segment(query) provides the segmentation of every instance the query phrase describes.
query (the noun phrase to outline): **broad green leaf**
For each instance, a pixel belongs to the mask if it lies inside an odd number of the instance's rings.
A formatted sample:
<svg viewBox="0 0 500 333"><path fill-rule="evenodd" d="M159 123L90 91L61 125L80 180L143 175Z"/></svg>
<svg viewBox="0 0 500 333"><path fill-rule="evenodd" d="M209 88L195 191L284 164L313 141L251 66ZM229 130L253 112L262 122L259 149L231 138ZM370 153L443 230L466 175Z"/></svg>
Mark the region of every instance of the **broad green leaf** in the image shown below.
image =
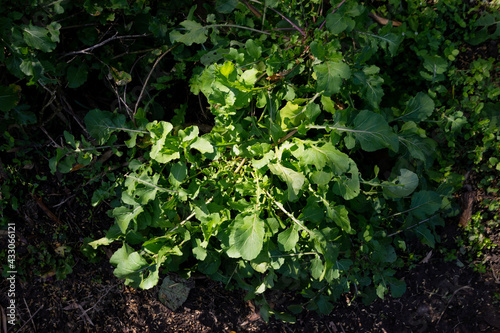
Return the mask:
<svg viewBox="0 0 500 333"><path fill-rule="evenodd" d="M146 205L149 201L154 200L158 191L165 192L169 190L157 186L158 181L160 178L160 174L157 173L150 176L149 174L149 170L145 170L138 175L132 174L127 176L127 178L124 183L127 188L126 194L133 200L127 203L124 196L125 192L122 192L122 199L126 204L135 205Z"/></svg>
<svg viewBox="0 0 500 333"><path fill-rule="evenodd" d="M395 298L399 298L400 297L405 293L406 289L406 284L404 280L400 280L393 277L387 277L387 279L386 279L389 284L391 292L391 296Z"/></svg>
<svg viewBox="0 0 500 333"><path fill-rule="evenodd" d="M423 66L430 74L429 79L433 82L440 81L445 78L441 74L445 73L448 67L448 63L447 60L436 55L424 55L424 62Z"/></svg>
<svg viewBox="0 0 500 333"><path fill-rule="evenodd" d="M21 87L17 85L13 84L8 85L10 86L0 86L0 110L5 112L9 111L15 107L18 103L20 99L20 97Z"/></svg>
<svg viewBox="0 0 500 333"><path fill-rule="evenodd" d="M262 52L262 50L261 46L258 46L256 42L252 39L248 39L245 43L245 47L249 55L255 60L259 60L261 56Z"/></svg>
<svg viewBox="0 0 500 333"><path fill-rule="evenodd" d="M178 139L170 136L169 135L173 128L172 124L164 121L153 121L147 125L147 129L151 135L151 140L153 143L150 153L150 157L160 163L167 163L180 157L179 146Z"/></svg>
<svg viewBox="0 0 500 333"><path fill-rule="evenodd" d="M132 81L132 78L130 74L124 71L121 71L113 67L110 67L108 78L109 80L113 80L117 86L124 86L128 84L128 83Z"/></svg>
<svg viewBox="0 0 500 333"><path fill-rule="evenodd" d="M283 108L279 110L279 117L281 121L281 128L284 130L290 127L296 126L305 118L305 114L303 112L304 107L301 106L292 102L288 101Z"/></svg>
<svg viewBox="0 0 500 333"><path fill-rule="evenodd" d="M360 191L359 171L357 166L353 160L349 159L349 170L345 173L336 178L332 188L333 193L342 196L345 200L349 200L353 199L359 195Z"/></svg>
<svg viewBox="0 0 500 333"><path fill-rule="evenodd" d="M409 100L403 114L399 119L406 121L413 121L417 123L421 121L425 120L433 113L435 106L434 101L426 94L420 91L417 95Z"/></svg>
<svg viewBox="0 0 500 333"><path fill-rule="evenodd" d="M376 263L390 263L394 262L397 258L397 256L394 248L390 245L385 245L380 243L376 241L372 241L372 244L374 244L374 250L372 256L372 260Z"/></svg>
<svg viewBox="0 0 500 333"><path fill-rule="evenodd" d="M119 278L125 279L125 284L137 288L148 289L154 287L158 282L158 276L159 272L156 264L150 265L147 262L138 252L133 252L126 256L126 255L119 261L117 266L113 273Z"/></svg>
<svg viewBox="0 0 500 333"><path fill-rule="evenodd" d="M114 274L119 278L126 278L137 273L144 268L148 266L147 261L137 252L133 252L126 256L119 261L117 267L114 271Z"/></svg>
<svg viewBox="0 0 500 333"><path fill-rule="evenodd" d="M392 130L392 129L382 115L370 111L364 110L358 114L354 120L354 129L351 130L356 138L360 143L362 149L366 151L370 152L385 148L389 148L397 153L399 146L399 141L397 135Z"/></svg>
<svg viewBox="0 0 500 333"><path fill-rule="evenodd" d="M311 53L317 58L322 61L324 60L326 53L325 48L323 43L318 43L318 41L314 40L316 41L311 42L310 47Z"/></svg>
<svg viewBox="0 0 500 333"><path fill-rule="evenodd" d="M143 207L139 206L132 209L122 206L113 209L112 214L116 219L116 223L117 223L122 233L125 234L131 221L135 218L142 212L143 212Z"/></svg>
<svg viewBox="0 0 500 333"><path fill-rule="evenodd" d="M316 301L316 305L317 305L319 310L321 314L326 315L330 314L334 308L334 305L330 302L327 300L329 299L328 297L324 295L320 295L319 299Z"/></svg>
<svg viewBox="0 0 500 333"><path fill-rule="evenodd" d="M299 239L298 230L297 232L296 226L294 223L292 226L282 232L278 235L278 244L281 250L287 252L288 252L294 249L296 244Z"/></svg>
<svg viewBox="0 0 500 333"><path fill-rule="evenodd" d="M405 197L409 195L417 188L419 181L418 176L413 172L409 170L405 169L401 169L400 174L397 178L391 181L385 181L382 183L384 195L391 198L400 198Z"/></svg>
<svg viewBox="0 0 500 333"><path fill-rule="evenodd" d="M343 205L333 206L333 204L329 204L326 208L327 208L327 217L334 221L344 232L351 234L355 233L355 232L351 227L347 209Z"/></svg>
<svg viewBox="0 0 500 333"><path fill-rule="evenodd" d="M413 122L405 122L401 129L401 131L398 135L400 143L407 149L412 157L419 160L425 162L426 167L431 167L433 160L434 160L437 143L433 140L425 136L425 131L417 127L417 125Z"/></svg>
<svg viewBox="0 0 500 333"><path fill-rule="evenodd" d="M87 72L87 66L84 62L78 66L72 66L68 67L67 73L68 85L69 88L77 88L81 86L87 79L88 70Z"/></svg>
<svg viewBox="0 0 500 333"><path fill-rule="evenodd" d="M488 127L489 131L493 131L500 127L500 102L496 102L498 103L485 103L484 107L483 108L482 113L487 120L488 118L489 122Z"/></svg>
<svg viewBox="0 0 500 333"><path fill-rule="evenodd" d="M314 103L308 103L305 108L304 111L306 117L310 123L313 123L316 118L321 114L321 110L318 104Z"/></svg>
<svg viewBox="0 0 500 333"><path fill-rule="evenodd" d="M420 225L415 229L417 234L421 237L421 242L433 248L435 247L435 238L434 236L427 226L424 224L425 225Z"/></svg>
<svg viewBox="0 0 500 333"><path fill-rule="evenodd" d="M200 24L194 21L188 20L183 21L179 24L184 28L185 34L181 33L179 30L175 30L170 33L170 39L173 44L177 42L182 43L189 46L193 44L193 43L200 44L204 43L207 39L207 29Z"/></svg>
<svg viewBox="0 0 500 333"><path fill-rule="evenodd" d="M158 284L159 280L159 264L154 264L149 266L148 265L147 270L142 271L142 280L140 284L139 283L139 288L146 290L154 287Z"/></svg>
<svg viewBox="0 0 500 333"><path fill-rule="evenodd" d="M210 142L206 139L202 137L197 137L195 141L191 145L190 147L199 151L202 153L212 153L214 152L214 148Z"/></svg>
<svg viewBox="0 0 500 333"><path fill-rule="evenodd" d="M384 284L380 283L377 287L376 289L376 293L377 295L380 299L384 299L385 293L386 293L388 289L387 288Z"/></svg>
<svg viewBox="0 0 500 333"><path fill-rule="evenodd" d="M98 247L102 245L106 246L111 244L116 240L122 235L123 235L118 225L114 223L106 233L105 236L97 240L88 243L93 249L97 249Z"/></svg>
<svg viewBox="0 0 500 333"><path fill-rule="evenodd" d="M238 0L217 0L215 8L217 12L224 14L228 14L232 12L235 9L239 2Z"/></svg>
<svg viewBox="0 0 500 333"><path fill-rule="evenodd" d="M361 71L356 71L353 75L354 79L353 80L354 84L361 86L361 95L373 108L378 109L384 93L382 86L384 79L380 76L378 74L381 69L376 66L367 66Z"/></svg>
<svg viewBox="0 0 500 333"><path fill-rule="evenodd" d="M347 22L345 21L348 19L352 20L353 19L349 18L342 14L338 13L329 13L326 18L326 26L331 33L336 35L344 31L348 26Z"/></svg>
<svg viewBox="0 0 500 333"><path fill-rule="evenodd" d="M279 177L282 181L286 182L288 190L288 200L292 202L298 200L298 195L305 181L305 177L303 174L286 167L278 163L274 164L273 162L268 165L271 172Z"/></svg>
<svg viewBox="0 0 500 333"><path fill-rule="evenodd" d="M116 266L121 262L127 260L130 254L134 252L134 249L127 244L123 243L122 247L115 251L113 255L112 255L110 259L110 263L115 266Z"/></svg>
<svg viewBox="0 0 500 333"><path fill-rule="evenodd" d="M230 243L242 258L246 260L251 260L256 258L262 249L265 232L265 222L259 218L259 212L252 213L254 214L243 216L241 214L237 216L231 230L230 239Z"/></svg>
<svg viewBox="0 0 500 333"><path fill-rule="evenodd" d="M310 266L311 272L311 276L315 279L322 280L323 270L324 272L324 266L322 260L319 258L315 258L310 261L311 268Z"/></svg>
<svg viewBox="0 0 500 333"><path fill-rule="evenodd" d="M371 47L377 49L379 46L383 49L393 57L395 56L400 44L404 40L404 36L400 33L396 34L391 32L392 25L388 24L381 29L378 34L367 33L365 32L360 32L361 36L367 38L371 43Z"/></svg>
<svg viewBox="0 0 500 333"><path fill-rule="evenodd" d="M192 248L192 252L196 259L200 261L206 260L205 259L207 255L207 251L206 248L208 244L206 241L203 241L203 242L199 239L194 239L194 241L196 244L197 245Z"/></svg>
<svg viewBox="0 0 500 333"><path fill-rule="evenodd" d="M49 52L53 51L56 47L59 40L59 30L62 26L58 23L54 24L54 21L49 27L50 29L35 26L30 23L29 25L22 28L23 32L23 38L27 45L36 49L38 49L44 52Z"/></svg>
<svg viewBox="0 0 500 333"><path fill-rule="evenodd" d="M343 62L327 61L327 62L313 66L313 69L317 77L317 85L316 92L322 92L324 96L329 96L339 92L342 84L342 79L348 79L351 75L351 71L349 65Z"/></svg>
<svg viewBox="0 0 500 333"><path fill-rule="evenodd" d="M439 210L441 206L442 200L441 196L437 192L424 190L415 193L412 197L410 209L411 209L411 214L415 216L418 219L423 219L430 216L435 213Z"/></svg>
<svg viewBox="0 0 500 333"><path fill-rule="evenodd" d="M86 127L89 133L92 137L98 140L99 144L105 144L113 132L119 130L126 130L125 125L126 119L123 114L118 114L112 113L108 111L102 111L98 109L95 109L88 112L84 119Z"/></svg>
<svg viewBox="0 0 500 333"><path fill-rule="evenodd" d="M311 142L308 148L303 151L298 157L301 164L306 165L314 165L319 170L323 169L327 164L336 175L340 175L348 171L350 163L350 158L346 154L341 152L335 148L331 142L326 143L321 146L314 144L317 142Z"/></svg>
<svg viewBox="0 0 500 333"><path fill-rule="evenodd" d="M178 162L174 164L173 163L171 170L170 169L169 181L173 186L178 187L184 180L187 176L188 173L186 164L183 162Z"/></svg>
<svg viewBox="0 0 500 333"><path fill-rule="evenodd" d="M390 54L394 57L396 54L397 50L399 47L404 38L401 34L387 33L385 34L379 36L379 37L381 41L381 45L388 50Z"/></svg>

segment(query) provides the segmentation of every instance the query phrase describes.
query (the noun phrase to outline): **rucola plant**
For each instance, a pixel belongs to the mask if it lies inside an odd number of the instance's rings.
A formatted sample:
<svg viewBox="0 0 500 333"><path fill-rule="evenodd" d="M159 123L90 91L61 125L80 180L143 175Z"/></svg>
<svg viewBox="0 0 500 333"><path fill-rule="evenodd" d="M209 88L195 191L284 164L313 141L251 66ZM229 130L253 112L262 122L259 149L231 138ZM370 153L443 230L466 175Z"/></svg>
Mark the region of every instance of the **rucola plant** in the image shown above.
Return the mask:
<svg viewBox="0 0 500 333"><path fill-rule="evenodd" d="M452 188L445 183L436 186L431 177L436 143L426 134L426 123L435 110L434 100L422 89L399 94L402 88L390 86L392 70L405 61L401 45L412 30L404 24L398 27L373 21L368 8L355 1L333 1L330 9L315 1L287 5L273 1L258 2L218 1L217 12L209 13L205 22L197 22L192 14L169 34L171 44L198 49L198 56L203 67L195 70L190 82L191 93L205 97L213 117L213 129L208 133L200 134L199 128L160 120L148 121L146 109L139 108L132 119L107 111L93 110L85 118L87 129L100 145L115 144L119 132L128 132L128 169L119 188L120 203L109 213L117 220L104 237L89 243L93 248L118 242L122 245L111 258L116 275L132 286L146 289L157 285L161 273L175 272L188 277L196 271L227 285L236 284L259 302L264 319L273 314L289 320L288 315L271 308L265 298L276 289L289 289L301 294L307 301L289 306L290 311L297 312L304 308L329 313L341 295L348 292L369 300L389 294L398 298L405 290L405 281L395 272L404 266L403 257L414 237L433 248L437 237L434 229L444 223L440 213L448 207ZM224 17L226 24L216 23Z"/></svg>

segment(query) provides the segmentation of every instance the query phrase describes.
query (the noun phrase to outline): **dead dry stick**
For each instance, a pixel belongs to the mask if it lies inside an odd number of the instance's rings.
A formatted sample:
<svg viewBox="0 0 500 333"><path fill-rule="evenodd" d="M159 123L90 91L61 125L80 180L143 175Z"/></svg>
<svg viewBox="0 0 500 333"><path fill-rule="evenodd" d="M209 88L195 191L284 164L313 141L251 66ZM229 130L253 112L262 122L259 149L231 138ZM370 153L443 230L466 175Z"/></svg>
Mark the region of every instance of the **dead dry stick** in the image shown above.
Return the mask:
<svg viewBox="0 0 500 333"><path fill-rule="evenodd" d="M32 195L35 200L38 206L44 211L47 216L55 222L60 225L62 225L62 223L59 219L43 202L41 197L36 196Z"/></svg>
<svg viewBox="0 0 500 333"><path fill-rule="evenodd" d="M178 46L180 44L175 44L167 50L160 56L158 58L153 65L144 83L139 96L135 105L135 106L133 114L134 117L136 113L140 102L142 98L144 91L153 72L155 68L163 57L171 52L174 48Z"/></svg>
<svg viewBox="0 0 500 333"><path fill-rule="evenodd" d="M496 273L494 268L490 260L489 264L490 262L490 267L492 271L494 279L495 279L495 283L500 284L500 280L497 274Z"/></svg>
<svg viewBox="0 0 500 333"><path fill-rule="evenodd" d="M8 333L7 332L7 320L5 312L3 308L4 307L0 305L2 326L2 332Z"/></svg>
<svg viewBox="0 0 500 333"><path fill-rule="evenodd" d="M36 327L34 322L33 320L33 316L32 316L28 305L24 297L23 299L24 303L27 309L29 316L30 314L31 323L32 321L34 331L36 331Z"/></svg>
<svg viewBox="0 0 500 333"><path fill-rule="evenodd" d="M387 19L379 16L378 15L373 13L369 13L368 16L370 17L378 23L382 25L386 25L391 21ZM401 26L402 23L398 21L392 21L392 26L397 27Z"/></svg>
<svg viewBox="0 0 500 333"><path fill-rule="evenodd" d="M442 317L446 311L449 305L453 299L456 294L460 291L464 289L473 289L472 287L468 286L464 286L459 288L458 288L452 295L448 301L445 308L442 312L436 324L437 325L438 325Z"/></svg>
<svg viewBox="0 0 500 333"><path fill-rule="evenodd" d="M30 317L24 324L17 332L22 332L23 328L30 322L41 309L43 309L44 305L41 305L39 309L32 315Z"/></svg>
<svg viewBox="0 0 500 333"><path fill-rule="evenodd" d="M89 52L112 41L115 40L119 39L123 39L136 38L149 36L150 34L130 35L118 36L118 31L115 35L93 46L77 51L70 52L63 55L58 59L60 59L67 56L79 54L89 54Z"/></svg>

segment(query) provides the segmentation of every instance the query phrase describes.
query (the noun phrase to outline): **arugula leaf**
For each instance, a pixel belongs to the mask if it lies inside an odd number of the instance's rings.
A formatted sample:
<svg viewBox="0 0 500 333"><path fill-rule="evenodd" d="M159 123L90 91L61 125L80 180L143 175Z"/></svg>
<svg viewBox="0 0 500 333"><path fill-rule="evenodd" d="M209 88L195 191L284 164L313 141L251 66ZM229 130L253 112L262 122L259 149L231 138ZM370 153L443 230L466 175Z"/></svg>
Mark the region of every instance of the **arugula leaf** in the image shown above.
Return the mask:
<svg viewBox="0 0 500 333"><path fill-rule="evenodd" d="M430 216L435 213L441 208L442 200L441 196L437 192L424 190L415 193L412 197L410 208L411 210L411 214L418 219L423 219Z"/></svg>
<svg viewBox="0 0 500 333"><path fill-rule="evenodd" d="M357 166L355 162L350 159L349 164L349 170L345 173L336 178L332 188L332 192L343 197L346 200L351 200L358 196L360 192L360 188L359 171Z"/></svg>
<svg viewBox="0 0 500 333"><path fill-rule="evenodd" d="M139 206L132 209L122 206L114 208L111 215L116 218L116 222L118 225L122 234L125 234L131 221L139 215L144 210L142 206Z"/></svg>
<svg viewBox="0 0 500 333"><path fill-rule="evenodd" d="M336 175L340 175L348 171L350 163L349 157L335 148L331 142L329 142L320 146L315 142L309 142L309 147L302 152L299 152L293 155L299 158L300 163L304 165L315 165L319 170L323 169L327 164Z"/></svg>
<svg viewBox="0 0 500 333"><path fill-rule="evenodd" d="M386 181L382 183L384 195L390 198L401 198L409 195L417 188L419 181L418 176L413 172L409 170L405 169L401 169L400 174L397 178L390 182Z"/></svg>
<svg viewBox="0 0 500 333"><path fill-rule="evenodd" d="M343 231L350 234L354 234L355 232L351 227L347 209L343 205L339 205L335 206L332 204L328 204L326 208L327 208L327 217L334 221Z"/></svg>
<svg viewBox="0 0 500 333"><path fill-rule="evenodd" d="M361 86L361 94L373 108L378 109L384 93L382 86L384 79L378 75L380 68L376 66L365 66L362 71L358 71L354 72L353 77L353 83L356 85Z"/></svg>
<svg viewBox="0 0 500 333"><path fill-rule="evenodd" d="M21 87L17 85L13 84L8 85L10 86L0 86L0 110L5 112L9 111L15 107L18 103L20 99L20 97Z"/></svg>
<svg viewBox="0 0 500 333"><path fill-rule="evenodd" d="M407 121L413 121L417 123L425 120L433 113L435 106L434 101L426 94L420 91L417 95L409 100L405 109L402 116L397 119Z"/></svg>
<svg viewBox="0 0 500 333"><path fill-rule="evenodd" d="M84 63L83 63L78 66L72 66L68 67L67 73L68 85L69 88L77 88L81 86L87 80L88 70L88 66Z"/></svg>
<svg viewBox="0 0 500 333"><path fill-rule="evenodd" d="M192 45L193 43L200 44L204 43L207 39L207 32L208 34L207 28L196 22L191 20L186 20L180 23L180 25L185 28L183 29L187 32L183 34L177 30L172 31L169 36L172 43L176 43L177 42L182 43L188 46Z"/></svg>
<svg viewBox="0 0 500 333"><path fill-rule="evenodd" d="M296 243L298 242L299 238L298 232L295 224L291 224L293 225L287 229L279 234L278 237L278 244L279 248L283 251L288 252L295 248Z"/></svg>
<svg viewBox="0 0 500 333"><path fill-rule="evenodd" d="M120 130L127 130L125 125L126 119L123 114L118 114L112 113L108 111L102 111L98 109L93 109L87 113L84 119L87 129L90 135L94 138L102 145L106 143L110 137L113 132Z"/></svg>
<svg viewBox="0 0 500 333"><path fill-rule="evenodd" d="M342 84L342 79L346 79L350 78L351 74L350 68L347 64L340 61L327 61L327 62L313 66L313 69L317 77L317 85L316 92L322 92L324 96L329 96L339 92Z"/></svg>
<svg viewBox="0 0 500 333"><path fill-rule="evenodd" d="M298 200L298 195L301 189L305 182L305 177L303 174L286 167L278 163L271 163L268 165L271 172L279 177L282 181L286 182L288 190L288 200L292 202Z"/></svg>
<svg viewBox="0 0 500 333"><path fill-rule="evenodd" d="M150 133L153 144L151 148L150 157L160 163L167 163L180 157L179 146L178 139L168 135L172 131L173 127L170 123L163 121L153 121L147 125L147 129Z"/></svg>
<svg viewBox="0 0 500 333"><path fill-rule="evenodd" d="M239 214L236 218L231 228L230 243L233 249L236 250L239 256L246 260L251 260L257 257L262 249L265 233L265 222L259 218L259 212L254 212L249 215Z"/></svg>
<svg viewBox="0 0 500 333"><path fill-rule="evenodd" d="M358 114L354 120L354 129L349 131L354 132L355 138L359 141L362 149L366 151L370 152L385 148L389 148L394 151L397 152L399 148L399 143L398 138L382 115L370 111L364 110Z"/></svg>
<svg viewBox="0 0 500 333"><path fill-rule="evenodd" d="M59 30L61 27L60 23L52 22L49 27L50 29L35 26L30 23L29 25L22 28L23 34L23 38L27 45L36 49L38 49L44 52L52 52L56 47L59 40Z"/></svg>
<svg viewBox="0 0 500 333"><path fill-rule="evenodd" d="M326 18L326 26L331 33L335 35L336 35L342 32L347 29L350 24L351 26L353 22L352 18L349 17L345 15L338 13L329 13Z"/></svg>

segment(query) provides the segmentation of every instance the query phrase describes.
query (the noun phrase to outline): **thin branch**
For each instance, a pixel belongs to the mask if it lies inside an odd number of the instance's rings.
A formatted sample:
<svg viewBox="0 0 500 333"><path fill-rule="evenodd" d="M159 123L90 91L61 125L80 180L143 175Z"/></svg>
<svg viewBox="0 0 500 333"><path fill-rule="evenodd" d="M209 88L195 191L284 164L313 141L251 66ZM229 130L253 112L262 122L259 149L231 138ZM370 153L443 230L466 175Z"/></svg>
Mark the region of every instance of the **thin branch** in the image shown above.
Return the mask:
<svg viewBox="0 0 500 333"><path fill-rule="evenodd" d="M139 104L141 100L147 84L155 68L158 64L161 59L167 54L171 52L174 48L178 46L180 44L175 44L175 45L171 47L160 56L158 58L153 65L144 83L137 101L134 108L133 117L137 112L137 111Z"/></svg>
<svg viewBox="0 0 500 333"><path fill-rule="evenodd" d="M306 33L299 27L295 24L293 22L278 11L270 7L269 8L278 14L284 19L298 31L304 36L302 37L307 37Z"/></svg>
<svg viewBox="0 0 500 333"><path fill-rule="evenodd" d="M429 221L437 215L435 215L431 217L424 220L420 221L415 224L408 227L402 230L400 230L389 235L386 237L391 237L401 233L404 231L409 230L418 226L424 223Z"/></svg>
<svg viewBox="0 0 500 333"><path fill-rule="evenodd" d="M70 52L63 55L58 59L60 59L67 56L79 54L89 54L89 52L110 42L114 40L121 39L136 38L149 36L150 34L130 35L118 36L117 37L118 31L115 35L93 46L77 51Z"/></svg>

